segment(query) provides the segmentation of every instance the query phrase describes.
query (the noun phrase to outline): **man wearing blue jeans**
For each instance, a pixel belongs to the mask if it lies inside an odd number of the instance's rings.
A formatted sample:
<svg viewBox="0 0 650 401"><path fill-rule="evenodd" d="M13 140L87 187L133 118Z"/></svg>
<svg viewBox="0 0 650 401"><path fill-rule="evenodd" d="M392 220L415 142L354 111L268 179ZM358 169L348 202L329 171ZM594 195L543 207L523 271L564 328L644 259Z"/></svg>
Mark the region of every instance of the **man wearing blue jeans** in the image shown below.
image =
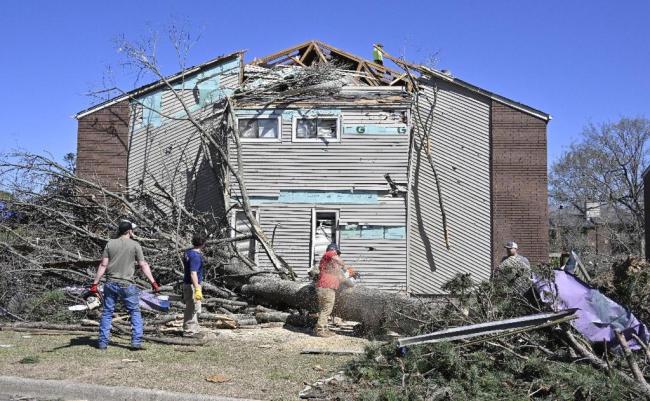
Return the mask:
<svg viewBox="0 0 650 401"><path fill-rule="evenodd" d="M103 310L100 323L98 349L106 349L109 342L112 323L112 317L117 300L121 300L129 313L131 321L132 331L131 345L133 349L142 349L143 322L139 307L139 291L133 279L136 262L150 282L156 293L160 288L153 277L149 265L144 259L141 245L132 239L135 225L128 221L121 221L118 227L118 235L116 239L109 240L103 252L102 259L90 289L91 293L98 293L97 286L102 276L106 273L106 282L104 286L104 297Z"/></svg>

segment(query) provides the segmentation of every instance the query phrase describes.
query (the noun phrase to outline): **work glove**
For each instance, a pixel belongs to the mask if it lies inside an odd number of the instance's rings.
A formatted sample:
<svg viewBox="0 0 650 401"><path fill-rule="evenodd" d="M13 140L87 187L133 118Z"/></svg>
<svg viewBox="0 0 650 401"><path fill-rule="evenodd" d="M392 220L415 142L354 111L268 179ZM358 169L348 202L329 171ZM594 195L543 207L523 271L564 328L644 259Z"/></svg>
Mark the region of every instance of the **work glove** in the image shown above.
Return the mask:
<svg viewBox="0 0 650 401"><path fill-rule="evenodd" d="M91 294L98 295L99 293L98 288L98 284L94 283L90 285L89 291Z"/></svg>
<svg viewBox="0 0 650 401"><path fill-rule="evenodd" d="M201 287L196 287L194 293L194 300L196 301L200 301L204 299Z"/></svg>
<svg viewBox="0 0 650 401"><path fill-rule="evenodd" d="M157 293L160 292L160 286L156 281L152 281L154 282L151 282L151 287L152 285L153 292Z"/></svg>

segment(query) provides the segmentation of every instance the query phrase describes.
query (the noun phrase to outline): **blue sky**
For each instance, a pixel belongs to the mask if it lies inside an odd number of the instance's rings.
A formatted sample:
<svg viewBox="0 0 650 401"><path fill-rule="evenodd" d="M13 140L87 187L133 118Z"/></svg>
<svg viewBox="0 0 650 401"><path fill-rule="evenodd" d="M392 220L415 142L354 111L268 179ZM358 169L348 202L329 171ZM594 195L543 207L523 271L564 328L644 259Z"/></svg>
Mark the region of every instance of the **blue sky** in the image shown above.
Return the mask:
<svg viewBox="0 0 650 401"><path fill-rule="evenodd" d="M382 41L388 51L421 63L437 51L437 67L451 70L454 75L481 87L547 112L554 116L548 127L549 162L555 160L580 133L584 124L615 120L622 116L650 116L650 1L451 1L398 2L394 1L262 1L231 2L207 1L116 1L104 2L84 1L40 2L24 0L20 2L5 2L0 17L0 34L3 39L3 61L0 65L3 81L0 107L2 118L0 151L19 148L35 152L50 152L57 158L76 149L76 122L72 116L92 103L85 93L101 86L109 65L124 89L131 89L135 83L132 73L123 69L114 42L121 34L134 41L158 30L163 44L169 23L184 25L201 37L189 55L188 64L193 65L234 50L248 49L247 58L262 56L309 39L319 39L362 56L370 57L372 42ZM161 63L166 74L176 72L178 67L168 48L161 46Z"/></svg>

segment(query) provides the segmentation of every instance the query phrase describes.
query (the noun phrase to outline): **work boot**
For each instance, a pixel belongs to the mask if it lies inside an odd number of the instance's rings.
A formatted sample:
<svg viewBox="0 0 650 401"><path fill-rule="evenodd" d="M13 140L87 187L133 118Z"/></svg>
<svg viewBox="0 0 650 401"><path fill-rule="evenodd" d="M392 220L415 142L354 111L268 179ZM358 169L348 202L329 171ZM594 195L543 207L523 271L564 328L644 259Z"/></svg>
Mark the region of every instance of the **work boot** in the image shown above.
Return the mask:
<svg viewBox="0 0 650 401"><path fill-rule="evenodd" d="M327 329L316 329L314 332L314 336L319 337L323 337L323 338L335 336L336 334Z"/></svg>
<svg viewBox="0 0 650 401"><path fill-rule="evenodd" d="M133 344L130 346L130 350L133 351L142 351L146 350L146 346L145 348L142 344Z"/></svg>

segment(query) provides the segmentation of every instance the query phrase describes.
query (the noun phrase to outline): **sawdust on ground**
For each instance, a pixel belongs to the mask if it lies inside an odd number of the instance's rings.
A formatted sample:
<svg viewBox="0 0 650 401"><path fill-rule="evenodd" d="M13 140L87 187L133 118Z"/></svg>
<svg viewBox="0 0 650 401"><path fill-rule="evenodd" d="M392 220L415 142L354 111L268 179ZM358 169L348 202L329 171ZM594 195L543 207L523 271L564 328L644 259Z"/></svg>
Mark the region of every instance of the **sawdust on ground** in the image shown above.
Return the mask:
<svg viewBox="0 0 650 401"><path fill-rule="evenodd" d="M240 330L218 330L216 344L202 347L186 347L147 343L147 350L134 352L128 349L128 338L116 338L107 351L95 349L96 335L36 335L24 332L0 331L0 344L11 347L0 347L0 374L39 379L63 379L103 385L120 385L162 390L270 400L295 400L305 385L334 374L355 356L351 355L300 354L305 349L340 350L361 351L370 341L342 334L327 338L317 338L301 332L278 327ZM37 357L37 363L20 363L25 357Z"/></svg>

